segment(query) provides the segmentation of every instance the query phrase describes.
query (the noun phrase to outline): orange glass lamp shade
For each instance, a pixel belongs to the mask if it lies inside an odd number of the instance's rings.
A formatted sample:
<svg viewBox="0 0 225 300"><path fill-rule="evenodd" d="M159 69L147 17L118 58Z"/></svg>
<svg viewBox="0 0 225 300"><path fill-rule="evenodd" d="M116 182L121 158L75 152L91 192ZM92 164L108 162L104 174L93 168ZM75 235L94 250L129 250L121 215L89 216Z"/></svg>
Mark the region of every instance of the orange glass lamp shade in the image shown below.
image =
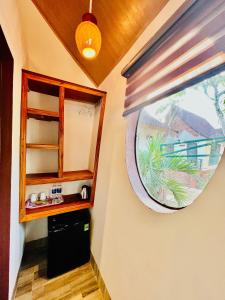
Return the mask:
<svg viewBox="0 0 225 300"><path fill-rule="evenodd" d="M82 21L78 26L75 33L75 38L77 47L81 55L85 58L90 60L96 58L99 53L101 46L101 33L98 27L97 26L97 21L93 14L89 13L85 13L82 18Z"/></svg>

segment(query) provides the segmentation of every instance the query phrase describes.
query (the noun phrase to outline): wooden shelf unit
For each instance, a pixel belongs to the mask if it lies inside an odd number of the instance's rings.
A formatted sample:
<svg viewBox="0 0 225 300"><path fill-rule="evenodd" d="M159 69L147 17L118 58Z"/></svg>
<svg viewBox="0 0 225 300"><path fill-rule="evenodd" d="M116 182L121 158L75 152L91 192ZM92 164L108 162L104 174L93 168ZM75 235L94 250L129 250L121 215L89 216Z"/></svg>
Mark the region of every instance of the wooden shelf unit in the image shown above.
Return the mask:
<svg viewBox="0 0 225 300"><path fill-rule="evenodd" d="M22 70L22 89L21 112L21 131L20 154L20 222L24 222L48 216L76 210L92 207L94 203L94 199L97 176L99 155L104 115L106 96L106 92L82 86L25 70ZM73 100L77 102L82 102L99 106L100 111L98 123L97 136L94 159L94 166L93 170L83 170L65 171L63 166L64 158L64 99ZM92 185L90 199L85 201L79 199L75 196L73 201L53 206L34 209L25 209L26 191L26 187L30 185L37 185L51 183L58 183L85 180L92 180ZM26 174L26 153L27 149L37 149L58 150L58 171L54 173L46 173ZM32 118L43 121L58 121L58 144L41 144L27 143L27 118ZM28 94L30 91L53 96L59 98L59 111L57 112L28 107Z"/></svg>

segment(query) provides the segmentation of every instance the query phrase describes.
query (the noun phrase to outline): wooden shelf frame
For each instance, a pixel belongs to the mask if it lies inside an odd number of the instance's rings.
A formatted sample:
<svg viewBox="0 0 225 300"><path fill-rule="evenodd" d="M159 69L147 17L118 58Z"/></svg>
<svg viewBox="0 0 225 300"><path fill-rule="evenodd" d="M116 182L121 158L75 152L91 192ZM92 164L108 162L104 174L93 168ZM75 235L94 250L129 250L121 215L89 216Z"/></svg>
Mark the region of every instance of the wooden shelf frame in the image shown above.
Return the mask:
<svg viewBox="0 0 225 300"><path fill-rule="evenodd" d="M57 112L55 112L43 110L32 108L28 108L27 111L27 117L29 118L33 118L38 120L51 121L59 121L59 113Z"/></svg>
<svg viewBox="0 0 225 300"><path fill-rule="evenodd" d="M93 206L89 199L85 200L81 200L79 194L71 194L69 195L63 195L64 201L65 202L58 205L57 205L46 207L40 207L33 209L26 209L26 221L31 221L29 220L37 219L41 216L42 217L51 215L55 215L57 213L63 213L71 211L71 207L73 210L77 210L82 209L89 208Z"/></svg>
<svg viewBox="0 0 225 300"><path fill-rule="evenodd" d="M59 149L59 145L53 144L41 144L27 143L26 146L27 148L32 149L40 149L53 150L57 150Z"/></svg>
<svg viewBox="0 0 225 300"><path fill-rule="evenodd" d="M94 177L94 173L88 170L83 170L79 171L73 171L63 172L62 176L60 177L59 178L58 173L43 173L27 174L26 177L26 185L35 185L51 183L67 182L71 181L75 181L93 179Z"/></svg>
<svg viewBox="0 0 225 300"><path fill-rule="evenodd" d="M85 200L87 201L76 201L69 203L64 203L52 206L34 209L26 209L26 213L23 218L23 222L31 221L37 219L50 216L68 212L82 209L89 208L93 207L93 203L89 201Z"/></svg>
<svg viewBox="0 0 225 300"><path fill-rule="evenodd" d="M58 79L39 74L22 69L22 85L21 108L21 126L20 159L20 222L24 222L48 216L91 207L94 205L94 201L97 177L99 156L106 99L106 92L86 87ZM88 103L100 106L100 110L94 161L94 167L93 171L87 170L82 170L67 172L64 171L63 163L64 159L64 102L66 99ZM92 187L89 201L77 201L33 210L25 208L25 202L26 186L31 185L65 182L81 180L86 180L88 179L92 180ZM26 152L27 148L34 149L58 150L58 173L26 174ZM58 145L38 144L30 144L26 142L27 118L33 118L46 121L58 121ZM59 98L59 112L53 112L27 107L28 91L40 92L39 93L55 96Z"/></svg>

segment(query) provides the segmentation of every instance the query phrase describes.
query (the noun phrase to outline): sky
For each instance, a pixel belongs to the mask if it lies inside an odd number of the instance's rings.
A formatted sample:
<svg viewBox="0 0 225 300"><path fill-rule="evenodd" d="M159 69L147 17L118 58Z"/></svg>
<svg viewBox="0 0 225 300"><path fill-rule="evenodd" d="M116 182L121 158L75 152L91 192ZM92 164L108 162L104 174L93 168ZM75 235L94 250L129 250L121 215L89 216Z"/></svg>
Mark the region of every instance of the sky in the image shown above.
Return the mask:
<svg viewBox="0 0 225 300"><path fill-rule="evenodd" d="M214 103L209 97L205 95L203 91L197 90L192 87L190 87L185 90L185 94L180 97L178 102L175 104L181 108L193 113L205 119L216 129L221 128L219 120L217 116L215 108ZM157 113L158 107L171 103L171 98L167 97L155 103L151 104L145 108L146 112L153 117L161 122L165 122L166 115L169 113L169 105L162 113Z"/></svg>

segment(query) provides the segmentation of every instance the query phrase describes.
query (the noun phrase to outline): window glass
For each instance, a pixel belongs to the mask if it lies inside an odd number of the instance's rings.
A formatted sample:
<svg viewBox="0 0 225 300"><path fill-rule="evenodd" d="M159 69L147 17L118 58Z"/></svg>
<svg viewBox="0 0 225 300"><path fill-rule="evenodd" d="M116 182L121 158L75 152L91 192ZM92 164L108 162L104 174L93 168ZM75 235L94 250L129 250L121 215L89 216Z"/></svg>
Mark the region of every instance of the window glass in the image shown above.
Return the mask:
<svg viewBox="0 0 225 300"><path fill-rule="evenodd" d="M197 84L187 88L175 94L147 106L142 109L140 113L136 131L136 158L139 175L144 188L153 200L166 207L178 209L191 204L194 200L202 191L208 183L217 167L224 149L225 133L225 122L224 118L225 106L225 72L220 73Z"/></svg>

